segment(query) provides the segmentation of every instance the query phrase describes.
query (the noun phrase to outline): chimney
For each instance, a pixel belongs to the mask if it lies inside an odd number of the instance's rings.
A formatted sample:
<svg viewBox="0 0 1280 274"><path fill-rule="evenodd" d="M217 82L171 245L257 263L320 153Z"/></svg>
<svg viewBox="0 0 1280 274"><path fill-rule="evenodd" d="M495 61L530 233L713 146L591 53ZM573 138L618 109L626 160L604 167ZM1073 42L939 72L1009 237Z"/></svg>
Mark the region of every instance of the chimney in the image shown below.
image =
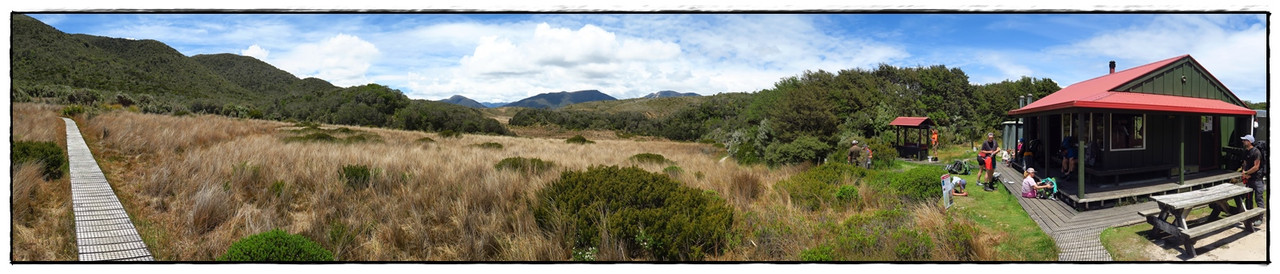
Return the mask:
<svg viewBox="0 0 1280 274"><path fill-rule="evenodd" d="M1110 73L1115 73L1116 63L1114 60L1109 62Z"/></svg>

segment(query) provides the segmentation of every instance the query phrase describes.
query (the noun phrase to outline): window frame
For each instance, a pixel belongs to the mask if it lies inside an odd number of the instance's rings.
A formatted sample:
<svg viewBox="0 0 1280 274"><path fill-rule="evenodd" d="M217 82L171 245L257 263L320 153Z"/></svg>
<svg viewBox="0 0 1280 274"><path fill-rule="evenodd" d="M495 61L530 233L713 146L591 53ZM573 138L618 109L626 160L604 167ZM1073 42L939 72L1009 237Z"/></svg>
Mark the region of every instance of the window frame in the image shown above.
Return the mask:
<svg viewBox="0 0 1280 274"><path fill-rule="evenodd" d="M1146 150L1147 146L1147 132L1148 126L1147 114L1143 113L1139 114L1119 113L1121 115L1131 115L1135 117L1141 117L1142 123L1141 130L1142 142L1141 147L1127 148L1118 148L1114 147L1115 143L1114 140L1108 142L1109 151L1139 151ZM1118 113L1108 113L1108 122L1107 126L1109 139L1115 139L1110 137L1116 132L1113 126L1115 122L1115 116ZM1131 122L1131 126L1136 126L1136 125Z"/></svg>

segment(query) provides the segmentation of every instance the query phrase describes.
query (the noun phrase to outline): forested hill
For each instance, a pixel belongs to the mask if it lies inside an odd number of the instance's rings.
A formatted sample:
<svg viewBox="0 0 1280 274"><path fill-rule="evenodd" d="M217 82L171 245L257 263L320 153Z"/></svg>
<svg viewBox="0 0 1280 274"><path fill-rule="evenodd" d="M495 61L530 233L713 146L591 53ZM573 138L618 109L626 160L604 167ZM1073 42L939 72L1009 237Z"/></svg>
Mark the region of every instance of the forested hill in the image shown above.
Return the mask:
<svg viewBox="0 0 1280 274"><path fill-rule="evenodd" d="M618 100L613 97L596 90L581 90L583 91L568 92L546 93L540 94L505 105L507 107L524 107L531 108L554 109L573 104L586 102L610 100Z"/></svg>
<svg viewBox="0 0 1280 274"><path fill-rule="evenodd" d="M103 90L124 91L163 96L178 96L190 98L218 98L233 97L251 100L259 97L219 76L212 71L161 42L150 40L134 40L84 35L72 35L64 33L26 15L12 15L12 78L14 86L25 86L41 84L56 84Z"/></svg>
<svg viewBox="0 0 1280 274"><path fill-rule="evenodd" d="M271 96L288 94L298 92L314 92L338 88L325 80L314 78L300 79L293 75L255 58L246 56L225 53L221 54L196 55L190 58L210 69L215 73L237 85L254 92Z"/></svg>
<svg viewBox="0 0 1280 274"><path fill-rule="evenodd" d="M453 104L467 107L476 108L487 108L485 105L464 96L459 95L455 95L451 97L440 101L441 102Z"/></svg>
<svg viewBox="0 0 1280 274"><path fill-rule="evenodd" d="M57 103L96 106L112 105L135 106L141 112L174 114L203 113L249 118L308 121L352 125L379 126L418 130L511 134L495 120L484 118L478 111L446 103L407 99L402 92L377 84L340 88L322 79L310 78L302 79L252 57L229 54L200 55L188 57L159 41L126 39L65 33L26 15L13 14L11 18L12 98L15 102L47 97Z"/></svg>

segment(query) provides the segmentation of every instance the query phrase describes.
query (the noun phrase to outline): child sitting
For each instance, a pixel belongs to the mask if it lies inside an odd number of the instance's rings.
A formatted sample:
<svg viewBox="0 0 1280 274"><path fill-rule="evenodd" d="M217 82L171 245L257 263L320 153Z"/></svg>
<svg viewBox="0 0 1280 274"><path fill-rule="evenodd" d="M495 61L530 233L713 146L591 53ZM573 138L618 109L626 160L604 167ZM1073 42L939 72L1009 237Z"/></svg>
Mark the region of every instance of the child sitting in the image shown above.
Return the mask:
<svg viewBox="0 0 1280 274"><path fill-rule="evenodd" d="M1006 165L1010 165L1010 157L1012 153L1010 148L1005 150L1002 150L999 154L1002 160Z"/></svg>

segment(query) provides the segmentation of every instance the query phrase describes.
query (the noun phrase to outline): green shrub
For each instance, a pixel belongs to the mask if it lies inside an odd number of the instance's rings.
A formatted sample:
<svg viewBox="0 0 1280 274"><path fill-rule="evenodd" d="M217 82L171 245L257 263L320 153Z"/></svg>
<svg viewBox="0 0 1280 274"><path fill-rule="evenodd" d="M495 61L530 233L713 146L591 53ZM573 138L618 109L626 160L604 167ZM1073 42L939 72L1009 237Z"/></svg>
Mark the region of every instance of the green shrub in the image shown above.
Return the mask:
<svg viewBox="0 0 1280 274"><path fill-rule="evenodd" d="M241 261L264 262L299 261L333 261L333 256L331 252L325 249L319 244L301 235L291 234L279 229L274 229L269 231L249 236L239 240L231 245L224 255L216 259L220 261Z"/></svg>
<svg viewBox="0 0 1280 274"><path fill-rule="evenodd" d="M790 143L785 144L773 143L766 147L765 152L765 159L768 164L773 165L789 164L805 162L820 163L823 156L827 155L830 151L831 147L817 138L810 136L803 136Z"/></svg>
<svg viewBox="0 0 1280 274"><path fill-rule="evenodd" d="M665 175L647 172L638 167L592 167L585 171L571 171L562 173L560 178L537 192L534 208L534 217L540 227L548 231L555 231L554 227L565 225L569 228L563 236L570 240L575 249L600 246L600 229L602 225L614 239L623 239L628 254L649 254L659 260L697 260L707 255L721 252L729 237L733 220L733 210L718 196L685 186Z"/></svg>
<svg viewBox="0 0 1280 274"><path fill-rule="evenodd" d="M503 149L504 147L502 144L494 142L484 142L486 143L474 144L470 146L489 149Z"/></svg>
<svg viewBox="0 0 1280 274"><path fill-rule="evenodd" d="M800 254L800 261L835 261L834 248L829 245L820 245L813 248L802 250Z"/></svg>
<svg viewBox="0 0 1280 274"><path fill-rule="evenodd" d="M369 167L365 165L347 165L342 168L339 175L345 182L348 187L358 189L362 189L369 186L372 176Z"/></svg>
<svg viewBox="0 0 1280 274"><path fill-rule="evenodd" d="M117 93L115 97L115 101L116 103L126 107L136 104L136 102L132 97L127 94L123 93Z"/></svg>
<svg viewBox="0 0 1280 274"><path fill-rule="evenodd" d="M439 136L442 138L460 138L462 133L451 130L444 130L439 132Z"/></svg>
<svg viewBox="0 0 1280 274"><path fill-rule="evenodd" d="M316 132L301 136L296 136L286 137L283 141L290 142L338 142L342 140L327 133L321 132Z"/></svg>
<svg viewBox="0 0 1280 274"><path fill-rule="evenodd" d="M756 145L751 142L744 142L733 147L733 158L736 159L739 164L744 165L749 165L759 163L761 162L761 160L757 153Z"/></svg>
<svg viewBox="0 0 1280 274"><path fill-rule="evenodd" d="M376 134L368 133L363 133L359 134L350 135L342 140L346 143L351 143L372 142L381 142L381 136ZM344 127L340 129L345 129Z"/></svg>
<svg viewBox="0 0 1280 274"><path fill-rule="evenodd" d="M432 143L436 142L435 140L429 137L424 137L417 139L416 142L423 143Z"/></svg>
<svg viewBox="0 0 1280 274"><path fill-rule="evenodd" d="M674 162L667 159L663 156L659 154L647 153L641 153L633 155L629 159L632 161L640 163L657 164L670 164Z"/></svg>
<svg viewBox="0 0 1280 274"><path fill-rule="evenodd" d="M157 102L151 102L140 104L142 113L160 114L172 113L174 110L173 106L168 104Z"/></svg>
<svg viewBox="0 0 1280 274"><path fill-rule="evenodd" d="M72 117L81 114L86 113L87 111L86 107L81 105L69 105L63 108L61 112L62 116L68 117Z"/></svg>
<svg viewBox="0 0 1280 274"><path fill-rule="evenodd" d="M911 169L905 172L889 173L884 174L883 179L888 187L892 189L897 193L912 201L935 201L941 198L941 193L938 180L940 175L946 173L942 167L931 165L926 165Z"/></svg>
<svg viewBox="0 0 1280 274"><path fill-rule="evenodd" d="M555 166L554 162L540 160L542 159L534 158L512 157L510 158L506 158L494 165L495 169L501 170L505 169L515 171L529 173L538 174L551 169Z"/></svg>
<svg viewBox="0 0 1280 274"><path fill-rule="evenodd" d="M893 249L897 259L902 260L929 260L933 246L932 239L927 235L913 229L900 227L891 234L891 239L896 243Z"/></svg>
<svg viewBox="0 0 1280 274"><path fill-rule="evenodd" d="M877 169L885 169L894 167L899 156L896 149L883 142L875 142L870 145L872 152L872 168Z"/></svg>
<svg viewBox="0 0 1280 274"><path fill-rule="evenodd" d="M576 135L566 140L566 143L577 144L592 144L596 142L588 140L586 138L580 135Z"/></svg>
<svg viewBox="0 0 1280 274"><path fill-rule="evenodd" d="M67 98L67 101L72 104L91 105L102 101L103 97L99 91L90 89L77 89L70 93Z"/></svg>
<svg viewBox="0 0 1280 274"><path fill-rule="evenodd" d="M53 142L16 141L11 144L11 165L16 166L21 163L26 162L40 162L43 166L42 171L43 175L46 180L58 179L62 177L63 171L68 165L67 159L63 149Z"/></svg>
<svg viewBox="0 0 1280 274"><path fill-rule="evenodd" d="M840 186L863 173L860 168L841 163L826 163L776 183L775 188L788 193L792 203L808 210L817 210L825 204L830 204L838 199L836 195Z"/></svg>
<svg viewBox="0 0 1280 274"><path fill-rule="evenodd" d="M680 167L672 165L667 167L663 169L663 172L672 177L678 177L681 173L682 175L683 171Z"/></svg>
<svg viewBox="0 0 1280 274"><path fill-rule="evenodd" d="M851 185L842 185L837 189L835 196L835 203L839 205L850 205L855 203L860 199L858 191L857 186Z"/></svg>

